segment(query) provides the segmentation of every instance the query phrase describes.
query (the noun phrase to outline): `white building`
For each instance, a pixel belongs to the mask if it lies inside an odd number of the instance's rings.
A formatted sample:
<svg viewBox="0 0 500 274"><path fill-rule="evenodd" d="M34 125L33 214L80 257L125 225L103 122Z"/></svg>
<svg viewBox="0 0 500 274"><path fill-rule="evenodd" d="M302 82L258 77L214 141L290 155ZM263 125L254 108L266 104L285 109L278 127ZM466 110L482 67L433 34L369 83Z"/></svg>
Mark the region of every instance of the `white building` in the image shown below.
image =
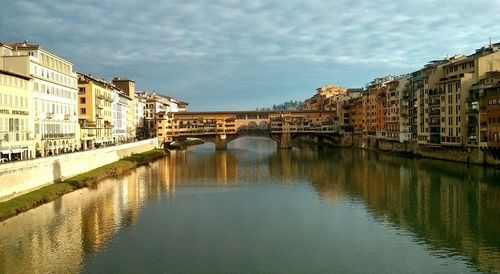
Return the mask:
<svg viewBox="0 0 500 274"><path fill-rule="evenodd" d="M143 106L143 116L138 116L141 114L137 114L137 117L143 117L142 128L138 132L139 137L144 138L148 138L156 136L157 113L163 112L166 114L172 112L186 111L188 103L177 100L171 97L157 94L153 92L146 92L137 92L136 97L136 108L139 112L142 104ZM168 117L165 114L164 117ZM138 125L142 123L139 122Z"/></svg>
<svg viewBox="0 0 500 274"><path fill-rule="evenodd" d="M120 90L114 87L112 91L113 95L112 111L113 121L113 143L119 143L127 141L127 106L130 99Z"/></svg>
<svg viewBox="0 0 500 274"><path fill-rule="evenodd" d="M77 150L79 146L79 130L77 112L77 95L78 91L77 76L73 69L73 64L65 59L42 48L38 45L30 44L26 41L22 43L0 44L0 57L4 69L32 77L33 104L31 108L34 113L33 121L30 121L30 126L33 133L30 137L33 141L37 156L52 155Z"/></svg>

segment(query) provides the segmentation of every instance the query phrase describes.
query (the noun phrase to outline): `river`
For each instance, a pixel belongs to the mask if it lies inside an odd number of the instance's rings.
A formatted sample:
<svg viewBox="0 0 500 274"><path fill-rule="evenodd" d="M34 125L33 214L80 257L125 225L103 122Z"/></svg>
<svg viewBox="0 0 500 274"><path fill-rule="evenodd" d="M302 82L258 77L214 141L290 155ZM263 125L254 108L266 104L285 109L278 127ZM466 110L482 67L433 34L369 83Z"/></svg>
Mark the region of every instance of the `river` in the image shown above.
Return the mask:
<svg viewBox="0 0 500 274"><path fill-rule="evenodd" d="M210 143L195 147L186 152L179 152L120 177L103 181L94 188L78 190L54 201L0 223L0 273L322 273L459 273L500 272L500 172L494 169L433 160L404 158L356 149L323 149L307 148L288 150L276 150L274 141L260 138L241 138L231 143L227 152L216 152Z"/></svg>

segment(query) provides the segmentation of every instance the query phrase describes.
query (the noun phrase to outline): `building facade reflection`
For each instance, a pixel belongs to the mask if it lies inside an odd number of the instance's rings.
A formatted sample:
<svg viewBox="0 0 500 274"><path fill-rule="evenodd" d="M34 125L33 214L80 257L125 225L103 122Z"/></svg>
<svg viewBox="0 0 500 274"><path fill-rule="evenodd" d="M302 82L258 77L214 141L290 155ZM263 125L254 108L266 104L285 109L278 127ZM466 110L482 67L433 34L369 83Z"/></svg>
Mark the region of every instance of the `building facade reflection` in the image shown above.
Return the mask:
<svg viewBox="0 0 500 274"><path fill-rule="evenodd" d="M95 189L83 189L66 195L60 199L3 222L0 228L0 273L53 272L79 272L89 257L105 248L121 229L132 226L138 221L142 208L151 202L176 195L176 189L208 185L227 186L264 183L288 184L293 183L309 183L322 202L335 203L346 199L359 201L378 222L397 228L438 254L454 254L468 257L471 263L482 270L500 272L500 185L500 174L498 170L438 161L397 157L360 150L343 149L321 150L310 148L287 150L274 150L274 144L266 145L266 140L241 140L242 144L255 147L244 142L264 142L257 151L246 150L237 146L227 151L216 152L201 149L193 151L175 153L168 157L145 167L141 167L124 176L102 182Z"/></svg>

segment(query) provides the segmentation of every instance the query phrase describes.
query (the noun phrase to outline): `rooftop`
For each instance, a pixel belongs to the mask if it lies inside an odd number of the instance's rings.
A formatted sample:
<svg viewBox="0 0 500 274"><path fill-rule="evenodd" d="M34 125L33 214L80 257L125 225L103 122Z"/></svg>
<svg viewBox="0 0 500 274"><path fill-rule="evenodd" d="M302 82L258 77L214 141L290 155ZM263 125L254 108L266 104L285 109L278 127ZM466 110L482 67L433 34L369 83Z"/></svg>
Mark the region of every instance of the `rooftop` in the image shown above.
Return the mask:
<svg viewBox="0 0 500 274"><path fill-rule="evenodd" d="M14 72L6 70L0 69L0 74L3 74L12 76L22 78L26 80L30 80L31 78L30 76L21 74Z"/></svg>

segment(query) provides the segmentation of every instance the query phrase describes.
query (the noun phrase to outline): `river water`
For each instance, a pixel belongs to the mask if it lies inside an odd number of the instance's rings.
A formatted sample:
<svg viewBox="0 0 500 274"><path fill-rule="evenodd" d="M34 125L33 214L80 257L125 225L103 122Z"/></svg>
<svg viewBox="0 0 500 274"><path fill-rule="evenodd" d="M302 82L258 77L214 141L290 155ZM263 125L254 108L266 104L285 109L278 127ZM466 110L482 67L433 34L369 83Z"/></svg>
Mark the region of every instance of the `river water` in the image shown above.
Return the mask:
<svg viewBox="0 0 500 274"><path fill-rule="evenodd" d="M139 168L124 176L104 181L91 189L83 189L66 195L62 198L0 223L0 273L219 273L455 273L500 272L500 174L499 170L439 161L404 158L360 150L303 148L290 150L275 150L275 143L268 139L242 138L231 143L227 152L215 152L213 146L206 144Z"/></svg>

